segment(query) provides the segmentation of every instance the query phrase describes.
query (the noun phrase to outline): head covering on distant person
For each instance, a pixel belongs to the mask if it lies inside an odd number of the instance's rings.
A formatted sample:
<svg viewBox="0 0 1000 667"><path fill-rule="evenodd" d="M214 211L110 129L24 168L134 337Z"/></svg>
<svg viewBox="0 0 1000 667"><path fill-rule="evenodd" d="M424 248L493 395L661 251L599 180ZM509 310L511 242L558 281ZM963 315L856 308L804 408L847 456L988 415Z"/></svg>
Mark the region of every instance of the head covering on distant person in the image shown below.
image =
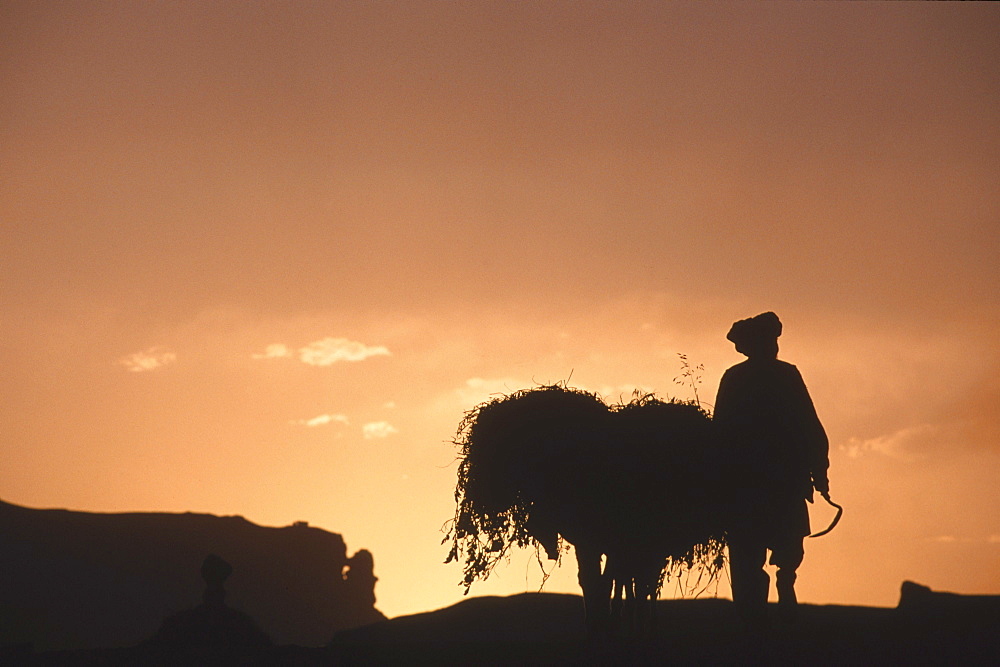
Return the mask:
<svg viewBox="0 0 1000 667"><path fill-rule="evenodd" d="M739 348L751 346L758 341L776 339L781 335L782 325L777 315L772 312L766 312L753 317L735 322L726 337Z"/></svg>

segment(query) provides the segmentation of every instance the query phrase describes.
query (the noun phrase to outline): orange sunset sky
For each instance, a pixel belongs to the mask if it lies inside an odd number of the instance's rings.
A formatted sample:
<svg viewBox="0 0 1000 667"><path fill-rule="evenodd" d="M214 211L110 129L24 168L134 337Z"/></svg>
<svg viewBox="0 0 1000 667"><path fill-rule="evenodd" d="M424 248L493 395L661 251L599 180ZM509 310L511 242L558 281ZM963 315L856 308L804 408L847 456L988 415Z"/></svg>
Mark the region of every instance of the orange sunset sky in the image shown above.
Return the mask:
<svg viewBox="0 0 1000 667"><path fill-rule="evenodd" d="M699 396L710 405L723 370L743 359L724 338L732 321L774 309L785 323L780 357L800 367L831 439L831 493L847 510L839 528L809 543L798 589L805 602L895 606L903 579L964 593L1000 593L1000 362L997 258L1000 254L1000 6L986 3L354 2L2 2L0 6L0 384L0 499L20 505L94 511L191 511L238 515L267 526L302 520L344 535L350 551L368 547L376 558L378 607L390 616L438 608L461 599L460 567L444 564L441 526L454 512L454 432L464 412L494 393L564 380L616 400L638 388L685 398L678 352L704 367ZM541 578L533 553L523 552L472 594L507 594L538 589ZM548 591L577 591L572 560L545 585ZM815 506L814 526L830 521L831 508Z"/></svg>

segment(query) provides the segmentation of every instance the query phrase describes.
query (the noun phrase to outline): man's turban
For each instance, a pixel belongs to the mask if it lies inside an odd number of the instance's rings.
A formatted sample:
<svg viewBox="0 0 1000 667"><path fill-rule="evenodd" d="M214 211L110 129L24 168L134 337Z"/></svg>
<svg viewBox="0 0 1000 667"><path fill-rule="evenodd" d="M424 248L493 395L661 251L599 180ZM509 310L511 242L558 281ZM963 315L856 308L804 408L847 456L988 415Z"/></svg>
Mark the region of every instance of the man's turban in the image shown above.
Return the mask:
<svg viewBox="0 0 1000 667"><path fill-rule="evenodd" d="M772 312L766 312L751 318L735 322L727 335L727 339L734 343L738 348L753 344L757 341L775 339L781 335L782 325L777 315Z"/></svg>

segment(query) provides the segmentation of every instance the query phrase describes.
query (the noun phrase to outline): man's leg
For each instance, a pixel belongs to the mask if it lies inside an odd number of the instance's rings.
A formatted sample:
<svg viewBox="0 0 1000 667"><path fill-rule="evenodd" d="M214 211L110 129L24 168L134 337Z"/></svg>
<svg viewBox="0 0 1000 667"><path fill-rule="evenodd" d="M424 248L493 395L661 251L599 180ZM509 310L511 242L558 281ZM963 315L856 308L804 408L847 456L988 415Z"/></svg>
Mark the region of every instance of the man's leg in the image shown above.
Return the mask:
<svg viewBox="0 0 1000 667"><path fill-rule="evenodd" d="M778 568L776 576L776 585L779 603L779 613L782 619L787 622L794 622L797 618L798 605L794 585L797 577L796 570L802 562L804 557L803 538L797 536L784 539L772 549L770 563Z"/></svg>

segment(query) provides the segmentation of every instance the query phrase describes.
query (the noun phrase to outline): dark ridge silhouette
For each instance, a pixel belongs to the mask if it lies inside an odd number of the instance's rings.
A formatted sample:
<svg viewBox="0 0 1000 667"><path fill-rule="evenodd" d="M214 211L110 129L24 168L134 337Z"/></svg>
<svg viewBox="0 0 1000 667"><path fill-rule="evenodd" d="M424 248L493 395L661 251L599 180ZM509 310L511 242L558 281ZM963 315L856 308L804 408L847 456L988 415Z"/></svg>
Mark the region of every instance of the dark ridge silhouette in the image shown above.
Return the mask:
<svg viewBox="0 0 1000 667"><path fill-rule="evenodd" d="M261 527L237 516L221 517L204 514L128 513L110 514L31 509L0 502L0 572L4 573L0 595L0 644L9 652L39 651L131 646L155 636L165 618L192 607L202 595L205 584L198 572L207 554L215 554L233 567L233 574L226 582L226 606L249 615L276 644L325 645L335 631L385 619L375 608L373 590L361 591L361 584L374 585L370 554L363 557L360 579L354 573L344 580L349 561L342 536L300 523L283 528Z"/></svg>

